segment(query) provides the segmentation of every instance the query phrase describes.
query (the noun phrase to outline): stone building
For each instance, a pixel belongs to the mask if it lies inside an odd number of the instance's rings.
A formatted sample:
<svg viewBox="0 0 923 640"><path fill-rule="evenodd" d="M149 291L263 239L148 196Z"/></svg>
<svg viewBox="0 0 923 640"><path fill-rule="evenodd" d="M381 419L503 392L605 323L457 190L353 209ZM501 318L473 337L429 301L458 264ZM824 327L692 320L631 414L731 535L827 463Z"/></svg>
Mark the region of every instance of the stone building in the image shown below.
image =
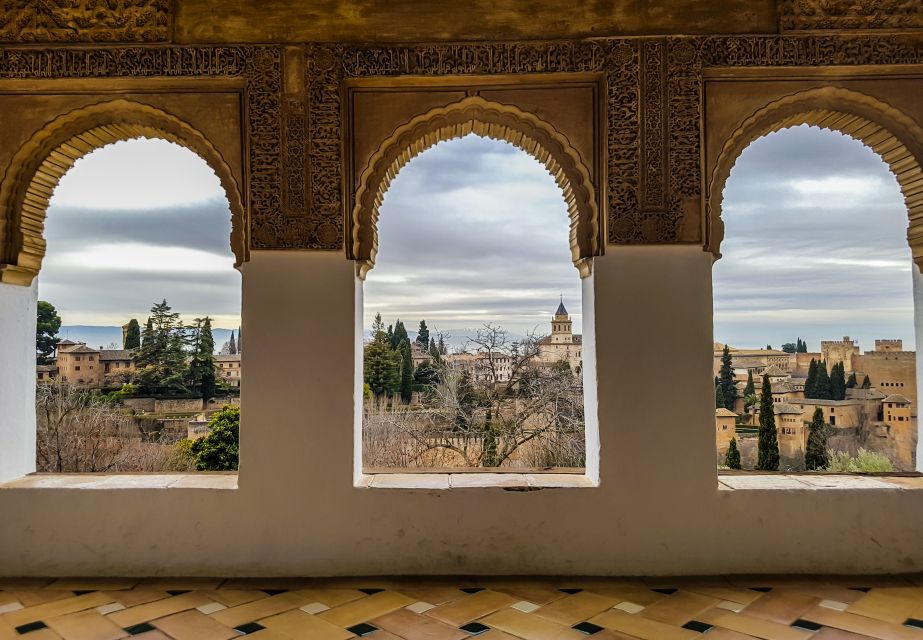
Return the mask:
<svg viewBox="0 0 923 640"><path fill-rule="evenodd" d="M0 573L6 576L222 575L587 574L626 575L923 572L923 491L876 478L828 479L818 485L756 474L739 483L715 477L713 431L713 262L721 257L726 225L723 195L732 168L750 143L781 128L803 125L831 128L865 143L889 165L906 198L908 244L917 266L923 265L923 100L923 4L914 1L864 2L813 0L648 0L644 2L423 2L201 0L5 2L0 55L0 355L0 514ZM357 423L364 279L378 256L380 206L394 176L418 153L441 141L474 133L507 141L543 162L561 189L570 227L559 235L583 281L583 359L588 411L584 473L455 479L444 474L364 474ZM49 200L61 176L92 148L136 137L162 138L187 147L209 162L224 187L233 218L230 244L242 274L242 322L248 326L248 382L242 416L240 474L171 479L142 476L54 480L31 475L35 462L35 355L36 281L46 255L43 228ZM304 327L297 341L283 327Z"/></svg>
<svg viewBox="0 0 923 640"><path fill-rule="evenodd" d="M539 350L538 361L548 364L567 362L573 372L581 372L582 358L583 336L579 334L573 334L571 318L564 305L562 298L551 320L551 334L540 339L538 343Z"/></svg>
<svg viewBox="0 0 923 640"><path fill-rule="evenodd" d="M730 442L736 435L736 426L737 414L725 408L716 408L715 413L716 440L718 459L718 463L722 465Z"/></svg>
<svg viewBox="0 0 923 640"><path fill-rule="evenodd" d="M214 362L218 380L232 387L241 387L241 354L237 354L219 354L214 356Z"/></svg>
<svg viewBox="0 0 923 640"><path fill-rule="evenodd" d="M90 388L100 388L120 385L128 381L134 371L133 350L94 349L81 342L64 341L59 342L56 352L54 378L60 382Z"/></svg>

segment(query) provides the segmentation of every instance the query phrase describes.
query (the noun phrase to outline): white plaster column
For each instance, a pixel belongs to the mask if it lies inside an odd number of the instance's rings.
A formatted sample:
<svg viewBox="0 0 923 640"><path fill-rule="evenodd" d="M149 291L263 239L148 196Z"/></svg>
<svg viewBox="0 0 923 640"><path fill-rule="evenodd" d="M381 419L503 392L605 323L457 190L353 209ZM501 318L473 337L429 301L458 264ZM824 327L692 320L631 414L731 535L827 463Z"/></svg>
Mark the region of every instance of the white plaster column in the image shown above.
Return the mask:
<svg viewBox="0 0 923 640"><path fill-rule="evenodd" d="M35 364L35 338L36 324L37 280L29 287L0 283L0 483L35 471L36 449L35 404L36 371Z"/></svg>
<svg viewBox="0 0 923 640"><path fill-rule="evenodd" d="M923 369L920 362L920 348L923 343L923 276L918 265L914 263L912 267L914 314L914 325L916 360L916 374L917 396L919 398L920 391L923 387ZM917 471L923 470L923 441L919 437L919 423L918 430L916 457L916 467ZM918 409L914 406L914 410L919 415Z"/></svg>

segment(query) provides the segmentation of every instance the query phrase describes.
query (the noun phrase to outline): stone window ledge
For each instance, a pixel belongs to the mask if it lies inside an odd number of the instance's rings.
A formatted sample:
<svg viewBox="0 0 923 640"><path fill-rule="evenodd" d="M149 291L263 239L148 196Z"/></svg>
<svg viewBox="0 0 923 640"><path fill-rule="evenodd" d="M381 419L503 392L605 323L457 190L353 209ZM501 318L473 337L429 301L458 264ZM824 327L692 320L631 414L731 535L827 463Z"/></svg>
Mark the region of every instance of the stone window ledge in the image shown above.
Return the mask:
<svg viewBox="0 0 923 640"><path fill-rule="evenodd" d="M356 483L357 487L375 489L409 489L448 490L472 488L496 488L513 491L528 491L555 488L596 488L600 484L583 474L573 473L490 473L466 472L464 473L374 473L362 474Z"/></svg>
<svg viewBox="0 0 923 640"><path fill-rule="evenodd" d="M893 491L912 490L923 490L923 475L853 475L849 474L835 475L805 473L801 474L746 474L720 475L718 479L718 491L763 490L805 491L828 490L889 490Z"/></svg>
<svg viewBox="0 0 923 640"><path fill-rule="evenodd" d="M199 473L195 474L183 473L168 474L148 473L104 474L100 473L72 474L35 473L0 484L0 491L19 489L113 490L134 489L190 489L233 490L237 489L238 477L237 473Z"/></svg>

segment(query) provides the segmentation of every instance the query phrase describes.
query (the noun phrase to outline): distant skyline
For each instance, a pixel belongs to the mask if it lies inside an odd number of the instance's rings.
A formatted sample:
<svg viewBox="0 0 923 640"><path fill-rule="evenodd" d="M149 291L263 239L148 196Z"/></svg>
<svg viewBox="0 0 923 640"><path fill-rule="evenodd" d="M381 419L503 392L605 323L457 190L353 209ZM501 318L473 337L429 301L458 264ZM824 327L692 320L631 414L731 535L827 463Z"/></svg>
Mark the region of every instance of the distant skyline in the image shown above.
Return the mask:
<svg viewBox="0 0 923 640"><path fill-rule="evenodd" d="M896 180L875 153L847 136L810 127L797 127L772 134L753 143L736 162L724 196L725 239L713 271L716 340L744 348L779 346L800 336L815 350L821 341L849 335L871 350L875 338L901 338L909 349L914 347L911 260L906 240L907 213ZM567 212L559 189L541 164L508 143L469 136L437 145L411 161L393 181L381 207L379 256L365 283L365 326L378 311L389 324L399 316L411 332L423 317L431 328L455 333L475 330L484 322L498 323L518 335L535 328L544 333L561 294L579 333L582 325L580 281L569 257ZM111 145L82 158L62 179L51 202L46 223L47 254L39 280L39 297L55 304L67 325L119 326L132 317L146 319L151 305L165 297L186 320L208 313L218 327L235 328L240 324L240 280L229 245L230 213L220 182L204 161L189 150L161 140L135 140Z"/></svg>

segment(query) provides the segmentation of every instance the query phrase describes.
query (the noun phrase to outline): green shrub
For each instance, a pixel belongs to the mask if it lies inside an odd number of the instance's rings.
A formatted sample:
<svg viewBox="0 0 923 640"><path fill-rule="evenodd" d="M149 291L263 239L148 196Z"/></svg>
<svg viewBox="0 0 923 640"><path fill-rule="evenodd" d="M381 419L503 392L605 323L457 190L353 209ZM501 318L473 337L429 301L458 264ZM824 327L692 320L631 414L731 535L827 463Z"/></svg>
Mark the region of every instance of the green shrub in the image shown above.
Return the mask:
<svg viewBox="0 0 923 640"><path fill-rule="evenodd" d="M825 470L833 472L864 473L879 472L889 472L894 470L892 462L884 455L859 448L856 457L851 457L847 452L840 452L828 451L829 462Z"/></svg>
<svg viewBox="0 0 923 640"><path fill-rule="evenodd" d="M230 471L238 469L239 459L239 430L240 412L239 407L227 405L220 410L211 418L208 424L208 435L191 443L190 450L195 459L196 468L200 471Z"/></svg>

